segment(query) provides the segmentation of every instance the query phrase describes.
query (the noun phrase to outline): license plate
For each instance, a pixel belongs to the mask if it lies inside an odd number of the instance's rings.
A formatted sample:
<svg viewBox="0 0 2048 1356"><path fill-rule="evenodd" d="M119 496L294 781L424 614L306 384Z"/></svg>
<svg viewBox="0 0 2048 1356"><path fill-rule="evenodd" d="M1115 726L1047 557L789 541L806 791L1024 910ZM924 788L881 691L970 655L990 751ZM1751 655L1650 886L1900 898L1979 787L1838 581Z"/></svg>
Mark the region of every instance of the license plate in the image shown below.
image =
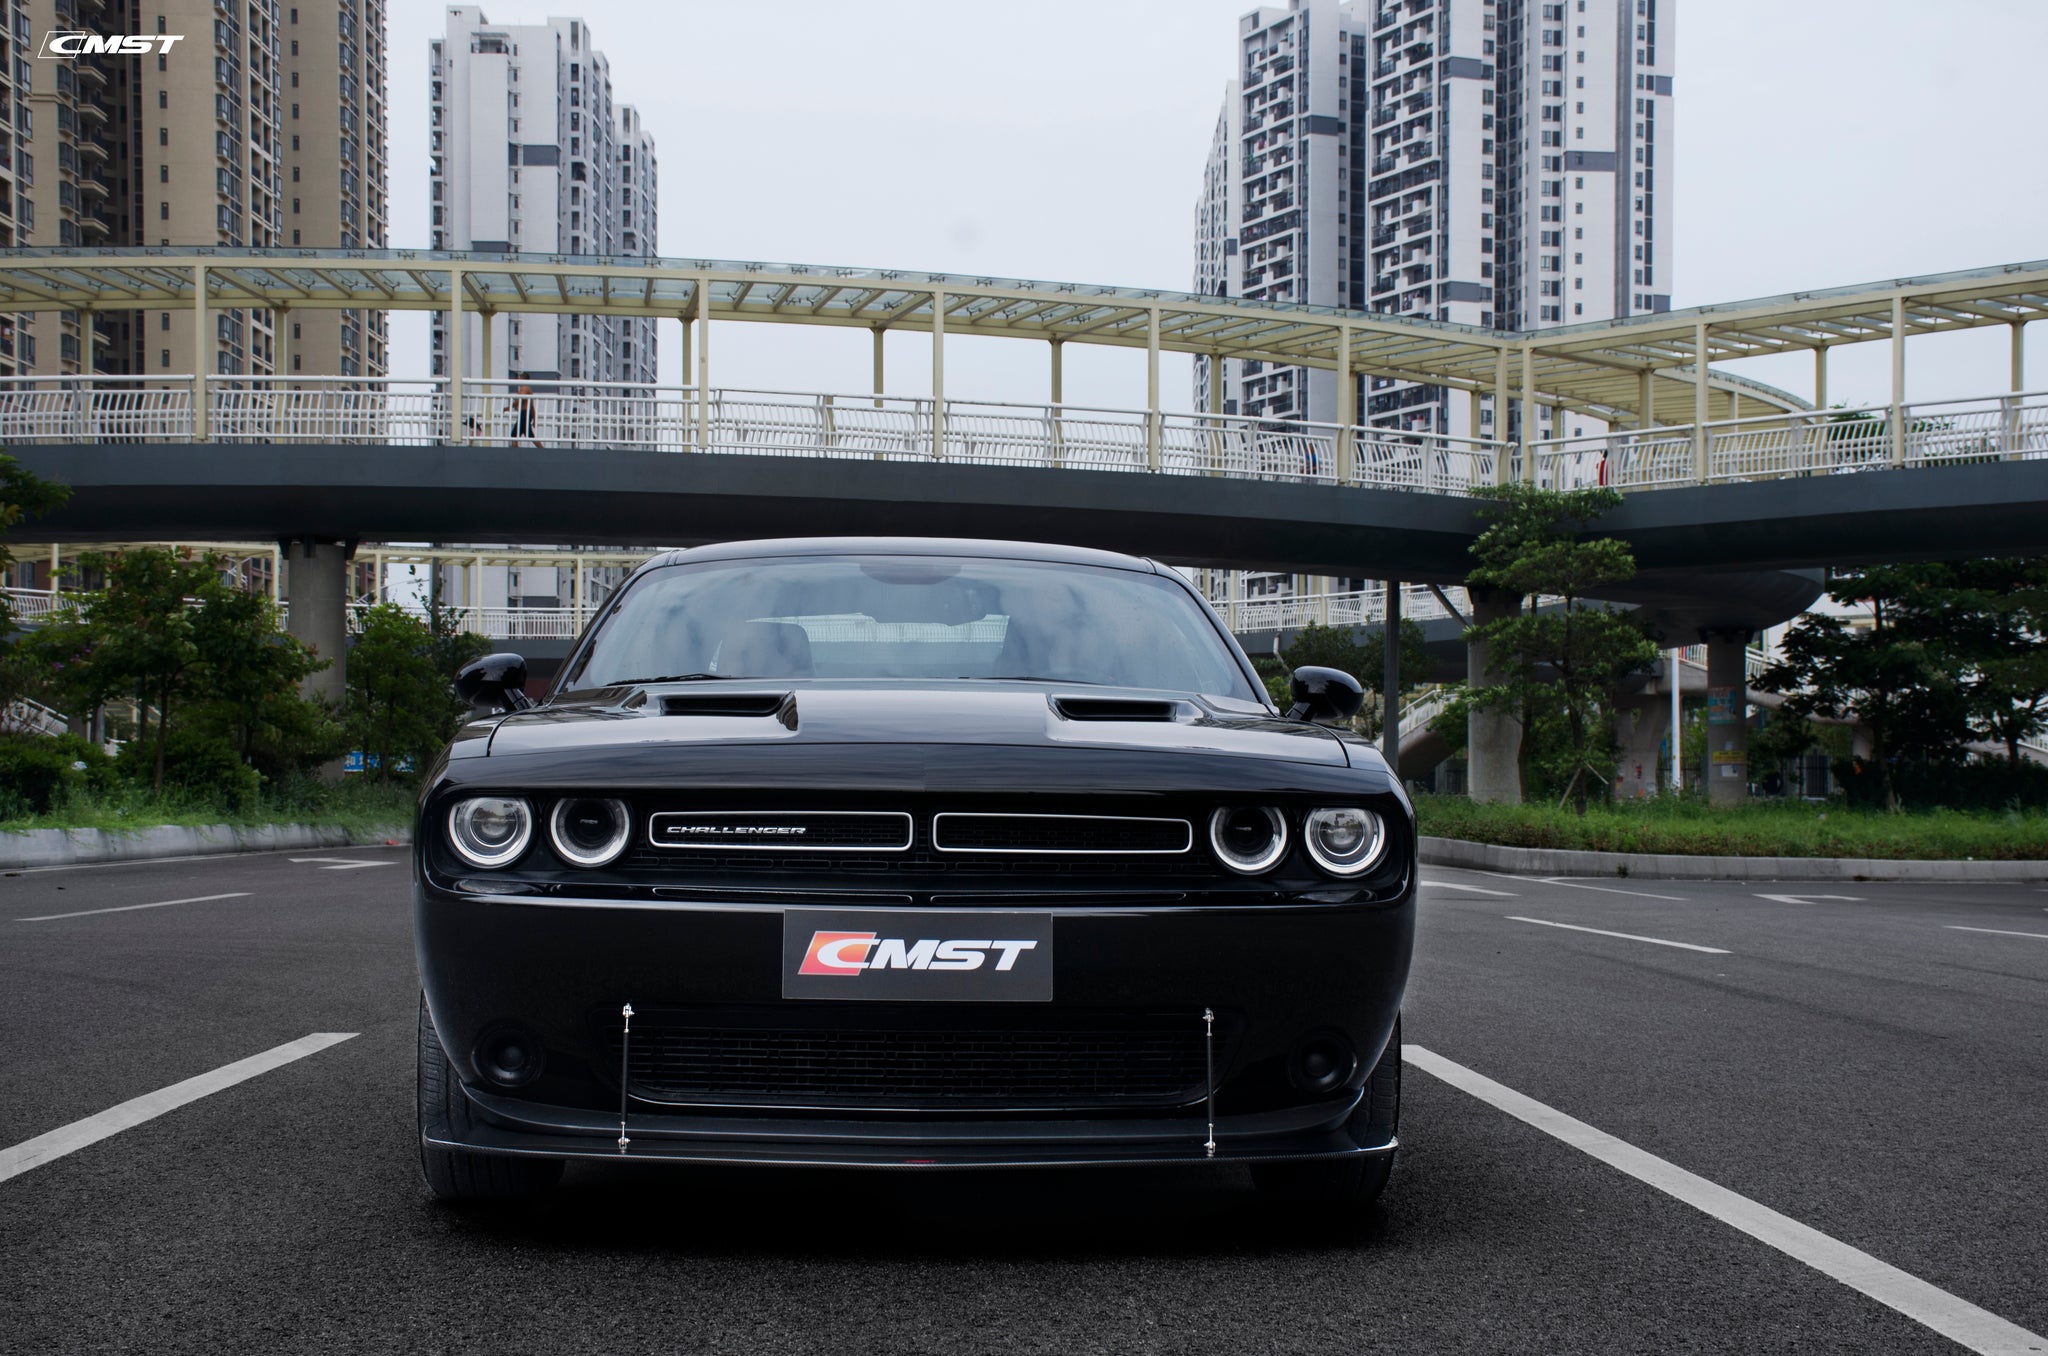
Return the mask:
<svg viewBox="0 0 2048 1356"><path fill-rule="evenodd" d="M1045 1002L1053 997L1052 914L1043 912L985 911L962 913L796 907L785 910L782 943L782 991L784 998L870 1001Z"/></svg>

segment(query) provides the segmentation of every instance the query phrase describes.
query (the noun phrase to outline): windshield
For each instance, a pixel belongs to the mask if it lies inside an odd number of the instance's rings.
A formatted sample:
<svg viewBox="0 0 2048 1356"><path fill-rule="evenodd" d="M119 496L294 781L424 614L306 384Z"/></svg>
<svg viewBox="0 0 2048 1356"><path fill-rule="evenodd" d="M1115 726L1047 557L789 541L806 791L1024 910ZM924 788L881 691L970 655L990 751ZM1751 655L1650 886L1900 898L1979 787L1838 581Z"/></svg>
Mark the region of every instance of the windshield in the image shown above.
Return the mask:
<svg viewBox="0 0 2048 1356"><path fill-rule="evenodd" d="M953 679L1024 679L1160 689L1257 701L1225 638L1186 590L1168 578L1122 569L1026 561L914 556L836 556L710 562L661 568L638 578L600 628L569 685L582 688L684 678Z"/></svg>

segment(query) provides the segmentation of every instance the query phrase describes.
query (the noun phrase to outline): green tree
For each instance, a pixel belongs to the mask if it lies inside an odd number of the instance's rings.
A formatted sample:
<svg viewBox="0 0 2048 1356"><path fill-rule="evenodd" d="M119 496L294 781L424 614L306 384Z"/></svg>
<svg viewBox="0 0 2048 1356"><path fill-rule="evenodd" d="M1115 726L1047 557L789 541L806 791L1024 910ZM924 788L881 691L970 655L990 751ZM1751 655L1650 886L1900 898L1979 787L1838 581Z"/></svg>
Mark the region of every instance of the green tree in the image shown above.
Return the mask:
<svg viewBox="0 0 2048 1356"><path fill-rule="evenodd" d="M276 607L268 597L229 585L214 559L208 558L215 571L199 590L192 632L204 669L204 697L193 716L233 749L239 762L276 781L305 771L342 751L339 727L317 699L300 694L303 680L326 665L309 646L280 630Z"/></svg>
<svg viewBox="0 0 2048 1356"><path fill-rule="evenodd" d="M207 586L218 581L218 567L205 560L186 559L159 547L81 557L81 567L105 572L106 588L79 601L80 624L89 640L90 661L106 690L132 692L142 715L136 743L151 750L152 789L160 792L164 785L166 752L173 720L187 696L198 690L202 658L198 643L194 603Z"/></svg>
<svg viewBox="0 0 2048 1356"><path fill-rule="evenodd" d="M1972 732L1987 740L2005 745L2009 763L2020 764L2020 743L2048 727L2048 556L1983 558L1950 565L1950 588L1928 621L1940 630L1960 658L1965 700Z"/></svg>
<svg viewBox="0 0 2048 1356"><path fill-rule="evenodd" d="M1659 650L1635 618L1587 600L1601 591L1635 576L1634 558L1625 542L1591 535L1593 523L1621 502L1618 492L1603 487L1558 491L1517 484L1484 491L1492 502L1478 511L1487 525L1470 549L1477 563L1467 579L1472 587L1494 589L1522 600L1515 613L1467 630L1465 638L1486 643L1504 681L1472 693L1472 702L1512 707L1522 720L1525 786L1537 772L1585 811L1588 781L1605 787L1615 770L1612 714L1620 681L1655 664ZM1547 767L1533 757L1551 741L1543 737L1553 725L1563 746L1558 764Z"/></svg>
<svg viewBox="0 0 2048 1356"><path fill-rule="evenodd" d="M389 602L368 610L349 658L344 718L350 740L376 763L378 781L388 781L399 762L410 759L415 770L423 769L468 715L466 709L451 693L453 674L487 649L487 640L457 632L439 607L430 608L425 620Z"/></svg>
<svg viewBox="0 0 2048 1356"><path fill-rule="evenodd" d="M5 542L10 531L25 519L45 514L67 500L69 487L35 477L10 456L0 452L0 575L16 561ZM36 667L30 657L22 653L8 596L0 590L0 710L26 694L35 679Z"/></svg>
<svg viewBox="0 0 2048 1356"><path fill-rule="evenodd" d="M1897 763L1925 765L1959 760L1969 732L1969 708L1956 627L1940 615L1955 594L1953 570L1943 563L1877 566L1831 573L1827 595L1842 606L1868 605L1872 620L1868 627L1852 626L1837 616L1808 612L1786 633L1780 660L1756 679L1759 688L1784 694L1783 712L1789 717L1850 719L1867 731L1887 807L1901 806Z"/></svg>

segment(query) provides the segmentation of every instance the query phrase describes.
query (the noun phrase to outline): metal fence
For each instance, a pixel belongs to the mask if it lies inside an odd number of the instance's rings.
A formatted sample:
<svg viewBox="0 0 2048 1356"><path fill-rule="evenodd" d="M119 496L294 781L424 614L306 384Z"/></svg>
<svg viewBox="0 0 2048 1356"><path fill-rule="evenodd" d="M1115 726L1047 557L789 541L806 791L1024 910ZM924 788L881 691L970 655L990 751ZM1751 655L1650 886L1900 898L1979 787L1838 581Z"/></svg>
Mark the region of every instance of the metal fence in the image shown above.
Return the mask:
<svg viewBox="0 0 2048 1356"><path fill-rule="evenodd" d="M854 394L467 380L453 396L448 381L321 377L210 377L204 380L204 420L194 419L200 382L188 376L0 378L0 443L162 443L194 440L304 444L530 446L898 460L1272 480L1450 494L1520 478L1557 489L1604 484L1625 492L1678 486L2048 457L2048 392L2017 393L1906 405L1791 413L1511 445L1492 440L1230 415L1015 403Z"/></svg>

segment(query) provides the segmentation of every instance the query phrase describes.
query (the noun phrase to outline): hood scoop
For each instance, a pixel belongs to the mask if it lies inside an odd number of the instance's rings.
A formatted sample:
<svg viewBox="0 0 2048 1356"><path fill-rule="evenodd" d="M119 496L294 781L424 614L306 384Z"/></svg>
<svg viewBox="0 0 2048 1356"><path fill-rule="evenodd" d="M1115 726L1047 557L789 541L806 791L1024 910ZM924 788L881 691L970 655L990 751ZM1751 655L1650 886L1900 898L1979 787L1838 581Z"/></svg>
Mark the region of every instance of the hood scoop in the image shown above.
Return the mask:
<svg viewBox="0 0 2048 1356"><path fill-rule="evenodd" d="M659 700L659 712L666 716L744 718L778 718L787 728L796 729L797 717L794 694L789 692L741 692L694 691L663 695Z"/></svg>
<svg viewBox="0 0 2048 1356"><path fill-rule="evenodd" d="M1067 721L1093 721L1169 723L1194 721L1199 713L1192 703L1168 699L1147 699L1082 696L1055 696L1050 699L1055 712Z"/></svg>

